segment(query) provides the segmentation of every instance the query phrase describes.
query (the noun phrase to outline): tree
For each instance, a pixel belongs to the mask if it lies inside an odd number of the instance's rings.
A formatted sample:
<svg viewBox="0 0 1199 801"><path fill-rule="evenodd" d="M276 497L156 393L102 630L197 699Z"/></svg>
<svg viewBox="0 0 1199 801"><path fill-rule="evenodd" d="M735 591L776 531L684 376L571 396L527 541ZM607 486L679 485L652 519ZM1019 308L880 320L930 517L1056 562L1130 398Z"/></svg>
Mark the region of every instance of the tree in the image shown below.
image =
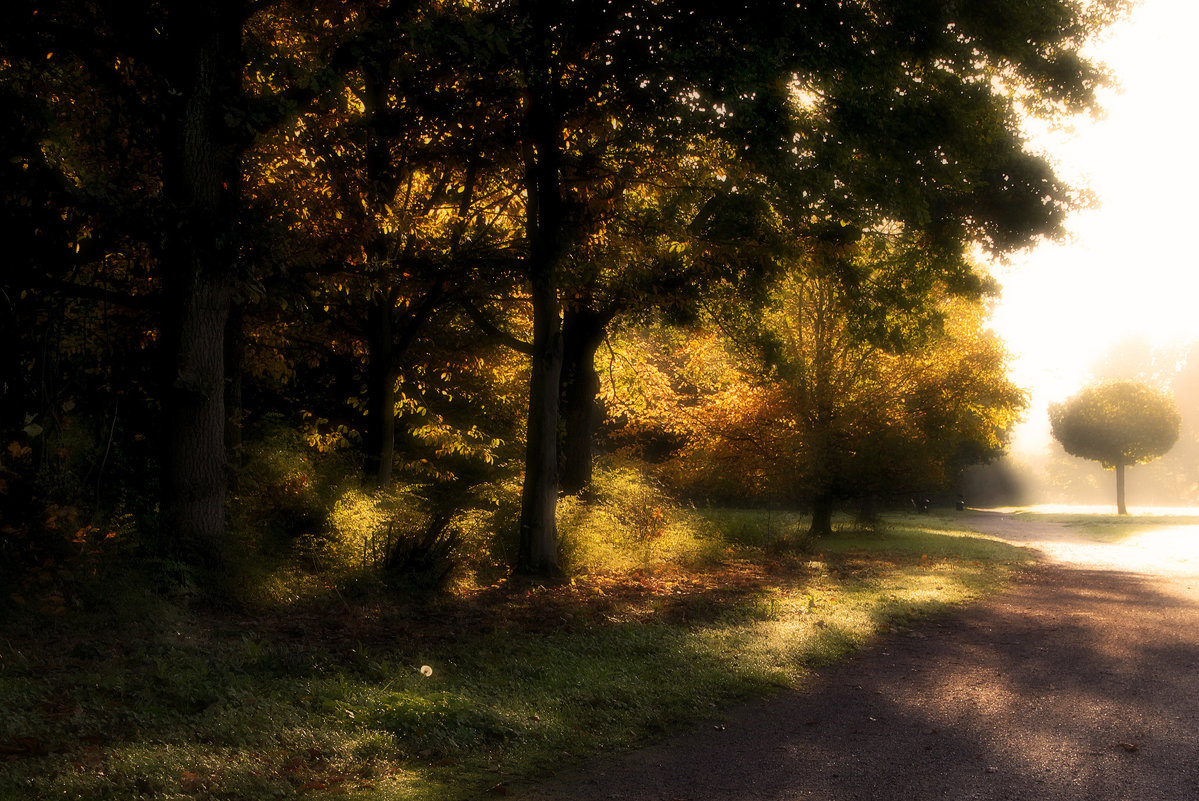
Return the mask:
<svg viewBox="0 0 1199 801"><path fill-rule="evenodd" d="M296 126L277 132L273 142L251 154L259 184L256 202L264 217L304 222L310 256L292 257L284 272L303 283L298 301L307 306L298 335L323 351L334 337L344 343L337 357L354 363L363 384L355 403L365 414L354 425L361 430L367 477L382 488L390 484L397 450L397 424L414 353L471 286L505 284L493 275L511 257L503 253L514 233L507 210L517 195L496 140L502 140L507 115L498 96L489 107L479 100L488 95L461 51L483 52L495 41L463 9L434 10L418 4L389 4L367 1L329 59L333 66L320 78L329 85Z"/></svg>
<svg viewBox="0 0 1199 801"><path fill-rule="evenodd" d="M684 138L702 136L729 143L740 156L743 177L729 180L726 191L740 199L755 197L767 183L779 200L775 208L793 227L847 223L849 232L890 219L925 233L940 253L943 272L960 268L962 256L975 241L1001 252L1057 232L1073 197L1046 162L1024 149L1017 110L1051 115L1090 107L1103 74L1077 53L1083 41L1125 4L1106 0L1084 4L1050 2L1031 14L1024 4L803 4L764 2L693 8L691 4L638 2L581 3L560 7L533 1L498 5L505 27L527 37L509 47L522 98L521 143L526 175L526 275L534 318L526 473L521 519L521 570L552 573L557 563L553 507L560 487L555 439L561 423L561 387L565 366L564 321L587 227L581 223L570 187L582 180L579 143L606 127L631 126L655 152L672 152Z"/></svg>
<svg viewBox="0 0 1199 801"><path fill-rule="evenodd" d="M224 330L232 302L238 247L235 222L246 127L235 124L241 92L241 30L249 5L231 0L203 6L152 3L44 4L13 21L20 36L6 37L5 50L15 63L33 54L53 63L49 69L34 70L26 92L35 97L39 88L51 99L44 109L56 134L54 145L37 142L32 163L54 164L64 220L73 208L85 209L100 231L117 230L119 235L91 237L90 225L78 230L79 239L94 239L96 246L72 248L89 260L58 292L108 300L108 274L139 273L148 261L154 262L155 296L144 304L155 311L161 371L157 400L162 413L160 478L163 541L203 563L219 563L225 494L223 371ZM56 158L38 158L51 147L58 151Z"/></svg>
<svg viewBox="0 0 1199 801"><path fill-rule="evenodd" d="M59 191L89 212L101 231L115 231L88 249L88 269L60 291L109 300L109 273L126 273L141 278L150 290L122 300L154 312L146 327L158 357L159 379L149 392L158 422L160 510L160 545L195 563L214 566L223 562L226 488L226 328L248 283L244 158L257 141L295 113L298 96L286 80L270 86L264 78L275 49L288 43L258 37L255 32L264 19L297 11L290 5L227 0L200 5L146 1L123 3L106 1L83 5L49 1L14 20L15 31L6 33L0 67L25 60L52 61L52 69L34 69L26 94L51 98L45 111L60 134L55 157L35 160L54 164Z"/></svg>
<svg viewBox="0 0 1199 801"><path fill-rule="evenodd" d="M986 303L932 291L924 309L911 309L906 318L888 309L888 337L881 343L857 329L864 321L859 298L851 298L831 275L818 276L813 265L797 265L775 281L768 303L759 311L720 321L726 338L709 333L643 329L638 339L629 331L619 343L619 360L608 372L607 403L620 416L612 440L645 459L659 462L670 483L702 500L801 505L813 510L812 533L828 534L835 502L902 498L954 485L965 467L997 456L1026 401L1023 393L1007 377L1007 354L994 333L986 330ZM873 281L885 285L889 264L874 258ZM758 325L770 336L764 343L745 342Z"/></svg>
<svg viewBox="0 0 1199 801"><path fill-rule="evenodd" d="M470 364L478 343L459 337L468 321L528 357L525 437L491 434L526 451L518 570L542 574L557 570L555 507L559 492L586 484L596 413L596 352L611 329L667 308L676 320L695 313L683 303L723 283L741 303L816 239L851 248L883 231L918 242L928 253L881 285L843 259L826 279L860 312L853 335L888 336L889 320L930 290L969 277L961 262L975 242L999 252L1055 232L1074 198L1044 161L1024 149L1018 115L1087 109L1102 76L1077 50L1123 0L968 3L754 2L698 6L673 0L515 0L391 3L384 0L180 3L46 0L14 17L0 42L0 103L20 111L4 145L0 207L12 211L17 242L37 254L0 279L1 300L21 321L0 326L29 345L48 290L57 314L66 298L133 301L130 316L100 318L160 357L160 380L137 385L162 440L157 468L145 473L162 486L162 533L201 562L219 563L225 487L223 382L233 387L257 336L278 349L282 373L296 374L298 344L342 355L342 373L296 386L284 403L305 411L352 383L345 416L360 419L369 472L385 485L412 376L424 371L448 386L436 360ZM4 428L21 427L41 380L38 372L0 357L0 368L21 372L20 397L0 400Z"/></svg>
<svg viewBox="0 0 1199 801"><path fill-rule="evenodd" d="M1063 403L1051 405L1049 411L1052 434L1070 455L1101 462L1104 468L1116 470L1117 508L1120 515L1128 514L1125 500L1125 467L1154 460L1169 451L1179 437L1181 417L1171 397L1145 384L1131 381L1116 381L1088 387Z"/></svg>

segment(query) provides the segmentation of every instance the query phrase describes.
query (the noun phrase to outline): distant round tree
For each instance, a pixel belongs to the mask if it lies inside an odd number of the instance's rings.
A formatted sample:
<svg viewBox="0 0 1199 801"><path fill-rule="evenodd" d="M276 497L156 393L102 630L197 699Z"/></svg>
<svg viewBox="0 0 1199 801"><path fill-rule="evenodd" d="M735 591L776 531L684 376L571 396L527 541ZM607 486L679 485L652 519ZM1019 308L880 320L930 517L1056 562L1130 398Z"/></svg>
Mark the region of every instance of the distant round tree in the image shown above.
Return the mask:
<svg viewBox="0 0 1199 801"><path fill-rule="evenodd" d="M1126 514L1124 467L1147 462L1165 455L1178 439L1181 417L1170 396L1144 384L1133 381L1114 381L1088 387L1064 402L1050 405L1049 414L1053 435L1068 453L1074 456L1098 461L1106 468L1116 470L1118 514Z"/></svg>

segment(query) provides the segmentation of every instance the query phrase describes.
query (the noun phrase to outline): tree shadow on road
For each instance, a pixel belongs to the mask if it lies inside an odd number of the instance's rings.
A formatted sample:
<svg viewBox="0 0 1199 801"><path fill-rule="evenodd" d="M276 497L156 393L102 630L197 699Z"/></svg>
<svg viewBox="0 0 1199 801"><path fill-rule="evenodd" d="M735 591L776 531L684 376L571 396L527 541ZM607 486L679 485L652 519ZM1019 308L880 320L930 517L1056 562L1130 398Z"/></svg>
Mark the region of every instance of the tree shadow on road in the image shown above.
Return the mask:
<svg viewBox="0 0 1199 801"><path fill-rule="evenodd" d="M1166 579L1119 572L1041 567L1001 598L930 623L905 635L888 637L855 659L830 668L807 690L747 706L718 729L700 731L592 769L585 773L528 794L536 798L712 798L927 799L931 798L1176 799L1199 797L1199 725L1199 683L1194 679L1199 650L1199 580Z"/></svg>

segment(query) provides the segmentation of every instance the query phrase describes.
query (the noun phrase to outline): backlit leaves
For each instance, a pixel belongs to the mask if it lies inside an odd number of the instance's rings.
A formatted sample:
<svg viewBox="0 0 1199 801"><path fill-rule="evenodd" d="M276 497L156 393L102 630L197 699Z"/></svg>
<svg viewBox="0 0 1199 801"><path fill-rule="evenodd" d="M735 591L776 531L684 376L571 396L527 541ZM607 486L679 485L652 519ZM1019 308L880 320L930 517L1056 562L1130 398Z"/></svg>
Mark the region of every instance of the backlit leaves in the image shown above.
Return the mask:
<svg viewBox="0 0 1199 801"><path fill-rule="evenodd" d="M1088 387L1063 403L1051 405L1049 412L1053 435L1071 455L1101 462L1107 468L1150 461L1164 455L1177 442L1181 420L1178 410L1167 395L1144 384L1132 381L1116 381Z"/></svg>

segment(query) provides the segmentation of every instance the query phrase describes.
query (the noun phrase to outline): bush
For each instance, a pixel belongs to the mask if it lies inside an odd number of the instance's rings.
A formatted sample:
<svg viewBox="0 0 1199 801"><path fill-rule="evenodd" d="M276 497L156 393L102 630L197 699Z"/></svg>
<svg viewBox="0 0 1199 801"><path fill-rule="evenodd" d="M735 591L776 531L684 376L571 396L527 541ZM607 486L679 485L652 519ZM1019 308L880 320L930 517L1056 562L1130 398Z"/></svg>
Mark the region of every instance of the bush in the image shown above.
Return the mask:
<svg viewBox="0 0 1199 801"><path fill-rule="evenodd" d="M706 510L705 516L727 540L738 545L770 551L785 550L799 546L807 541L808 520L804 515L795 512L771 510L721 508Z"/></svg>
<svg viewBox="0 0 1199 801"><path fill-rule="evenodd" d="M672 498L660 485L634 464L618 463L597 468L591 488L583 495L564 498L559 505L560 556L564 567L572 572L629 570L658 563L673 562L687 563L715 557L720 548L712 529L699 514Z"/></svg>
<svg viewBox="0 0 1199 801"><path fill-rule="evenodd" d="M235 530L252 540L255 547L285 546L299 538L318 534L326 528L326 512L331 506L334 478L352 468L342 456L315 453L307 444L299 432L274 420L266 426L259 437L244 446L245 466L237 478L236 489L231 495L230 506Z"/></svg>
<svg viewBox="0 0 1199 801"><path fill-rule="evenodd" d="M329 515L329 532L320 542L319 563L324 569L344 574L355 573L395 588L439 590L452 583L489 583L506 571L508 556L498 533L519 496L518 486L502 484L487 484L471 487L451 481L367 492L355 487L342 493Z"/></svg>

